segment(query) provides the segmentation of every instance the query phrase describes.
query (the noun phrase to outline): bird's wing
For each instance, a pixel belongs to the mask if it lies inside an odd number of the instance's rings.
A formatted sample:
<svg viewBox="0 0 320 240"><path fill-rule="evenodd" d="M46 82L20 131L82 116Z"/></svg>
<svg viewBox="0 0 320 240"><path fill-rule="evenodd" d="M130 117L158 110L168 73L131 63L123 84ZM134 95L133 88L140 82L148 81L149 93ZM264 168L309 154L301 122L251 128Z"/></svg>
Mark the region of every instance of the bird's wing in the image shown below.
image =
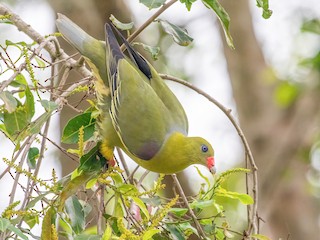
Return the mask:
<svg viewBox="0 0 320 240"><path fill-rule="evenodd" d="M107 89L108 85L106 73L105 56L105 42L97 40L88 34L71 20L62 14L58 14L58 18L56 21L56 25L59 31L68 42L82 54L85 58L89 64L98 80L101 80L101 83L105 85Z"/></svg>
<svg viewBox="0 0 320 240"><path fill-rule="evenodd" d="M150 84L148 77L141 71L139 66L132 62L124 56L112 31L110 25L106 24L106 40L107 52L106 57L109 79L109 83L111 87L111 103L110 114L115 128L121 140L127 151L141 159L148 160L152 158L161 148L170 130L172 124L172 120L170 113L165 105L158 96ZM148 71L148 65L146 62L144 66L144 71Z"/></svg>
<svg viewBox="0 0 320 240"><path fill-rule="evenodd" d="M186 114L181 104L177 98L172 92L162 79L157 72L139 53L135 51L132 47L119 31L115 27L115 29L125 45L132 61L136 64L141 71L149 80L148 82L166 107L169 112L172 119L171 126L171 130L183 133L186 136L188 132L188 122Z"/></svg>

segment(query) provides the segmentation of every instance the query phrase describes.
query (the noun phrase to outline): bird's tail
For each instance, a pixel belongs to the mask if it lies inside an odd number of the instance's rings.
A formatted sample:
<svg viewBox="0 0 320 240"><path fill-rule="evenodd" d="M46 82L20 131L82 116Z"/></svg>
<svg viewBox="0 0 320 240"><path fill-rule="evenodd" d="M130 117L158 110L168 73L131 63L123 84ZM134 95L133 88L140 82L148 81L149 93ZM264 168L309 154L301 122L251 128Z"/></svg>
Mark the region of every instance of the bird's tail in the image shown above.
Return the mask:
<svg viewBox="0 0 320 240"><path fill-rule="evenodd" d="M68 18L62 14L58 14L58 18L56 21L56 25L59 31L68 42L82 54L85 58L92 70L98 81L101 87L96 90L98 91L102 91L106 92L108 90L102 90L109 87L108 79L106 73L106 67L105 60L106 62L105 49L105 42L97 40L88 34L82 29Z"/></svg>
<svg viewBox="0 0 320 240"><path fill-rule="evenodd" d="M59 13L58 14L58 18L56 21L56 25L59 31L68 42L79 51L82 55L86 55L87 51L87 49L85 49L86 43L98 41L92 37L72 21L64 15Z"/></svg>
<svg viewBox="0 0 320 240"><path fill-rule="evenodd" d="M56 25L59 31L68 42L73 46L82 54L83 54L84 50L84 43L89 41L93 41L93 38L84 31L77 25L64 15L58 13L58 18L56 21Z"/></svg>

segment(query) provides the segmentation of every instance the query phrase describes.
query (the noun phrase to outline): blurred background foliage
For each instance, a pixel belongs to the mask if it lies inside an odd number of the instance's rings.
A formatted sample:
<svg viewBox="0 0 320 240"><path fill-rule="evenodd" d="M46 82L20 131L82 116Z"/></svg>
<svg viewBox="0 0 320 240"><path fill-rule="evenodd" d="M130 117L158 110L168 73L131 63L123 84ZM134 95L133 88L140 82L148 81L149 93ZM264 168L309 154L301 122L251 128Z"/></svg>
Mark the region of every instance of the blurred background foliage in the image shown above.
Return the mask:
<svg viewBox="0 0 320 240"><path fill-rule="evenodd" d="M202 87L227 106L236 114L249 142L259 169L259 216L262 220L260 226L262 233L273 239L317 239L320 229L320 136L319 132L320 102L320 4L316 1L280 1L283 3L269 3L274 15L268 20L260 20L261 11L252 7L256 1L242 0L235 1L222 0L221 3L230 15L231 21L230 30L236 50L231 50L225 40L223 32L218 25L217 19L204 9L196 5L191 8L197 13L190 15L179 8L167 12L163 18L170 19L180 26L192 30L190 35L194 38L194 45L184 48L175 45L172 40L156 25L149 28L139 36L139 40L153 46L159 46L161 50L158 60L153 63L159 72L168 73L188 80ZM136 7L139 1L108 0L72 0L68 1L58 0L47 0L50 14L55 18L54 12L63 13L95 37L104 39L102 27L112 13L123 22L135 22L137 26L144 22L149 13L143 6ZM229 161L229 154L233 154L234 161L226 165L218 163L222 168L239 165L243 166L244 159L240 145L231 143L238 137L225 140L227 146L222 146L220 151L229 153L220 153L224 158L216 161ZM236 211L229 211L234 222L230 224L241 229L245 221L245 209L240 207L236 201L228 200L227 207ZM196 185L190 180L190 172L185 172L178 175L190 195L194 194ZM11 0L6 2L21 11L27 5L43 4L44 0L20 1ZM65 176L77 167L76 162L64 161L61 155L61 175ZM244 190L244 179L233 176L226 182L231 188ZM65 108L60 115L60 126L64 126L69 118L76 113ZM72 55L76 51L67 44L62 44L62 48ZM201 67L202 59L208 60L207 55L217 56L206 63L205 68ZM216 75L212 73L215 64L222 68L221 73ZM210 135L214 135L221 126L210 128ZM222 92L216 93L211 88L221 89L220 85L224 85ZM210 74L205 83L199 77ZM73 75L74 82L78 79L78 74ZM170 179L166 179L166 184L172 184ZM79 96L75 96L74 102L79 101ZM219 145L219 139L215 139L215 145ZM223 132L216 135L222 139ZM222 124L228 120L223 119ZM173 193L167 192L167 196Z"/></svg>

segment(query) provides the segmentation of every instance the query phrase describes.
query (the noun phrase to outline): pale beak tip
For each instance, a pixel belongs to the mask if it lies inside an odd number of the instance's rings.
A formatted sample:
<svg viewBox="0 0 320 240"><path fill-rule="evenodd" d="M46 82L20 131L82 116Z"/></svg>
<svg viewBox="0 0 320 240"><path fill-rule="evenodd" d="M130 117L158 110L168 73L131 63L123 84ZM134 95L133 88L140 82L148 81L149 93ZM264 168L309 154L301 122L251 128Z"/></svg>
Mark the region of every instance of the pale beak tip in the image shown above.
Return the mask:
<svg viewBox="0 0 320 240"><path fill-rule="evenodd" d="M213 175L216 173L216 168L217 167L213 166L209 169L210 171Z"/></svg>

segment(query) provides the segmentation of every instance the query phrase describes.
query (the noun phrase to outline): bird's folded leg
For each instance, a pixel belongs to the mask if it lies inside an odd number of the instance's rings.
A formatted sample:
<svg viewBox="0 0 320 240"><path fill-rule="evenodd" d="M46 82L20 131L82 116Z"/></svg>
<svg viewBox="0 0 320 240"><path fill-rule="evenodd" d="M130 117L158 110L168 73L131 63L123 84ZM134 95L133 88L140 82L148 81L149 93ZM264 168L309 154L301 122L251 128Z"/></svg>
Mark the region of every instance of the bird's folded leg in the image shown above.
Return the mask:
<svg viewBox="0 0 320 240"><path fill-rule="evenodd" d="M110 166L114 167L116 164L116 162L113 154L114 150L114 148L109 146L107 142L108 141L103 141L100 146L100 151L104 158L106 158L107 162L108 162L108 166Z"/></svg>

